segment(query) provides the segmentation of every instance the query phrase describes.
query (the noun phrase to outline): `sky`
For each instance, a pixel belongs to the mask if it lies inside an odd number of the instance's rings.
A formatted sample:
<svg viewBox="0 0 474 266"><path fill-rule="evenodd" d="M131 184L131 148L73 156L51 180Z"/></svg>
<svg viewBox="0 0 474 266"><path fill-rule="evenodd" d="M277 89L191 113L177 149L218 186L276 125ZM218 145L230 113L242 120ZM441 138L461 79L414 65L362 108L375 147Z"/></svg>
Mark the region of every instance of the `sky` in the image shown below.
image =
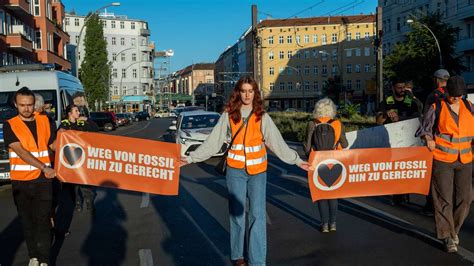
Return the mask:
<svg viewBox="0 0 474 266"><path fill-rule="evenodd" d="M162 50L174 49L174 55L170 60L170 71L176 71L194 63L209 62L215 62L221 53L229 46L233 45L251 24L251 5L256 3L258 11L258 19L277 18L325 16L330 15L351 15L375 13L377 0L258 0L251 1L247 0L209 0L205 1L195 0L142 0L138 1L128 0L119 0L121 6L108 8L106 12L118 15L125 15L132 19L140 19L148 22L151 33L150 39L155 42L155 50ZM84 15L109 4L113 1L97 0L62 0L67 12L73 10L79 15Z"/></svg>

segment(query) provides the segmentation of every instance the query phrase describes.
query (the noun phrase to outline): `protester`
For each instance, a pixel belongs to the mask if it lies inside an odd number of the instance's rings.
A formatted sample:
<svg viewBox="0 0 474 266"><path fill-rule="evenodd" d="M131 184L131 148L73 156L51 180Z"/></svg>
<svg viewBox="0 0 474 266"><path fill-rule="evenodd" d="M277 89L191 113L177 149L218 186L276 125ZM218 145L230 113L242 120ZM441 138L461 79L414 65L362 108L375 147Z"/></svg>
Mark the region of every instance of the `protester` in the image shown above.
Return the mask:
<svg viewBox="0 0 474 266"><path fill-rule="evenodd" d="M336 119L337 108L332 100L325 98L318 101L315 106L313 113L314 120L309 122L307 126L305 143L303 144L306 155L308 157L311 151L330 150L341 150L349 145L346 138L344 128L340 120ZM336 231L336 219L338 200L336 199L331 199L327 200L320 200L316 203L319 210L321 221L321 230L324 234L330 231Z"/></svg>
<svg viewBox="0 0 474 266"><path fill-rule="evenodd" d="M3 127L5 144L9 149L10 172L12 183L12 190L15 204L22 224L23 232L30 259L30 265L46 265L49 261L51 242L51 227L52 199L53 195L51 179L55 177L55 171L50 167L51 163L48 148L54 151L55 125L51 124L46 116L34 112L35 96L26 86L16 91L13 100L19 114L6 122Z"/></svg>
<svg viewBox="0 0 474 266"><path fill-rule="evenodd" d="M429 150L433 152L433 167L431 185L435 214L435 220L437 237L443 240L447 252L456 252L459 241L458 235L461 227L470 210L472 183L472 152L471 148L474 131L474 107L470 102L462 98L466 88L463 78L455 75L447 81L447 93L445 99L431 105L424 117L422 124L416 135L424 139Z"/></svg>
<svg viewBox="0 0 474 266"><path fill-rule="evenodd" d="M240 78L233 90L224 112L211 133L201 146L187 157L183 159L182 164L200 162L206 160L219 151L224 143L228 138L229 131L235 139L228 153L226 178L229 195L230 235L231 258L236 265L245 265L244 252L245 216L246 196L249 200L249 225L248 262L252 265L266 265L266 203L267 155L265 145L280 159L289 164L295 164L304 170L308 170L309 164L301 160L297 152L289 148L269 115L264 112L261 94L255 80L249 76ZM239 133L235 135L244 121L248 121Z"/></svg>
<svg viewBox="0 0 474 266"><path fill-rule="evenodd" d="M78 107L73 104L66 106L67 119L62 120L58 130L64 129L65 130L75 130L79 131L98 132L99 130L97 125L93 121L88 119L84 117L80 117L80 113ZM93 200L94 194L92 189L90 186L80 185L74 185L75 197L75 208L77 212L82 211L83 207L82 205L84 204L87 210L91 210L93 207Z"/></svg>
<svg viewBox="0 0 474 266"><path fill-rule="evenodd" d="M447 82L450 77L450 75L448 71L444 69L439 69L434 72L433 76L434 90L427 96L424 107L423 114L427 114L426 113L430 108L432 104L439 100L441 100L445 99L446 95L446 86Z"/></svg>
<svg viewBox="0 0 474 266"><path fill-rule="evenodd" d="M421 103L418 99L414 97L409 87L407 88L404 80L398 79L397 78L392 80L392 90L393 94L380 103L376 118L376 123L380 125L401 121L421 116L420 109ZM402 203L406 203L410 200L407 193L402 195L392 195L390 202L392 206L401 204Z"/></svg>

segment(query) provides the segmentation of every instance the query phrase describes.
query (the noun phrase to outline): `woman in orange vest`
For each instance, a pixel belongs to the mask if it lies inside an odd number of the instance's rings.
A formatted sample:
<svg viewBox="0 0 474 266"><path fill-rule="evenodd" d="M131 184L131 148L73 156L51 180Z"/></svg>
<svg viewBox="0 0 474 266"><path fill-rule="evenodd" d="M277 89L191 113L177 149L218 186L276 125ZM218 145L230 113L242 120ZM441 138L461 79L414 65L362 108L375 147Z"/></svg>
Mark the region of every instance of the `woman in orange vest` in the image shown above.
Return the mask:
<svg viewBox="0 0 474 266"><path fill-rule="evenodd" d="M309 122L306 131L306 139L303 144L305 152L308 157L311 151L332 150L341 150L349 145L346 138L344 128L340 120L335 119L337 112L336 106L332 100L328 98L325 98L318 101L315 105L313 116L314 120ZM321 221L321 232L326 233L330 231L336 231L336 221L337 207L338 203L337 199L331 199L327 200L320 200L316 202L319 210Z"/></svg>
<svg viewBox="0 0 474 266"><path fill-rule="evenodd" d="M228 152L226 178L229 196L230 232L231 258L235 265L246 265L246 262L257 265L266 265L266 207L267 147L280 159L289 164L295 164L305 170L309 167L308 163L301 160L297 152L289 148L269 115L264 112L262 98L256 81L251 76L244 76L237 82L221 117L211 133L202 145L183 160L182 165L189 163L200 162L205 160L218 153L224 143L229 141L229 132L234 140ZM247 196L249 200L249 231L248 258L244 259L245 210Z"/></svg>
<svg viewBox="0 0 474 266"><path fill-rule="evenodd" d="M466 88L464 81L460 76L454 76L447 81L447 97L433 104L424 116L422 124L416 135L421 136L426 142L427 147L433 152L433 167L431 187L434 205L437 237L443 240L447 252L457 252L457 246L459 242L458 234L463 223L469 212L471 200L472 180L472 151L471 146L474 133L474 108L470 102L462 98Z"/></svg>

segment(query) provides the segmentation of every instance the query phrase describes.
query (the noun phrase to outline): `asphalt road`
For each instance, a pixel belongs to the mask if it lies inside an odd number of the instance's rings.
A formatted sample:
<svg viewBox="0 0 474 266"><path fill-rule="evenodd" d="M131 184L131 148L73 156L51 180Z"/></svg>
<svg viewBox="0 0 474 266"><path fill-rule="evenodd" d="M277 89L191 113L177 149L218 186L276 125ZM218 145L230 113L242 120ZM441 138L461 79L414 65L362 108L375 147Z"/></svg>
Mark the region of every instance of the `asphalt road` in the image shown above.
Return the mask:
<svg viewBox="0 0 474 266"><path fill-rule="evenodd" d="M161 196L110 189L96 188L95 212L74 212L67 185L60 195L58 215L58 231L71 233L65 237L56 237L53 248L53 262L57 265L229 265L229 227L227 203L227 193L224 177L214 175L213 166L218 160L214 158L203 163L188 165L181 169L179 196ZM338 216L338 231L326 235L319 232L319 217L316 206L311 202L304 172L296 167L286 165L273 156L269 156L267 195L268 265L473 265L474 261L469 250L473 246L465 246L467 252L460 254L446 254L435 240L427 233L389 218L390 209L379 199L372 199L340 201ZM9 185L0 186L0 265L26 265L28 260L26 247L22 237L21 228L13 202ZM171 120L167 119L155 119L120 128L111 134L158 140L164 134ZM461 245L472 242L471 234L462 232ZM398 214L392 214L402 219L408 219L401 206Z"/></svg>

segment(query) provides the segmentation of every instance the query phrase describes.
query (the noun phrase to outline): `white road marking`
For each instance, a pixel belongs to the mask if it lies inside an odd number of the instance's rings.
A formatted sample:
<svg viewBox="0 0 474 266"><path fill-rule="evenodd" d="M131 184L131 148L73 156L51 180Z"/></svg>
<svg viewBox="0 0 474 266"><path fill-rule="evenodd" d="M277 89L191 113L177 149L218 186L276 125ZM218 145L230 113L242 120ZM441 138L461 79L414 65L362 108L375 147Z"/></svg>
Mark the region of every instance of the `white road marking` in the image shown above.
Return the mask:
<svg viewBox="0 0 474 266"><path fill-rule="evenodd" d="M137 132L143 131L144 130L149 127L149 126L151 123L149 120L145 126L133 131L127 132L123 134L120 135L125 136L133 134Z"/></svg>
<svg viewBox="0 0 474 266"><path fill-rule="evenodd" d="M153 260L152 253L150 249L140 249L139 252L140 266L153 266Z"/></svg>
<svg viewBox="0 0 474 266"><path fill-rule="evenodd" d="M149 193L142 193L142 198L140 206L140 208L147 208L149 205L150 200L150 196Z"/></svg>

